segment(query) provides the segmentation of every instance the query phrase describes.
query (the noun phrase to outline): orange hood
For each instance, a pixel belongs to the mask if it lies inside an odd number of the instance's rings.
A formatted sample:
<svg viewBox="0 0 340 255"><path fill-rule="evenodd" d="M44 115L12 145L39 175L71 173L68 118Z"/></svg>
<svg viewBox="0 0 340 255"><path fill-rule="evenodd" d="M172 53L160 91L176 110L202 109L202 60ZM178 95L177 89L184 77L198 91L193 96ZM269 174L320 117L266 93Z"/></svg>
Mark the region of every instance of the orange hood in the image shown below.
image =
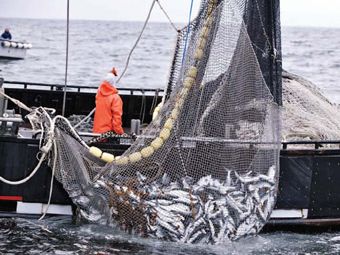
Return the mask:
<svg viewBox="0 0 340 255"><path fill-rule="evenodd" d="M98 93L96 94L103 96L109 96L115 94L119 93L118 92L118 90L113 86L106 81L103 81L98 90Z"/></svg>

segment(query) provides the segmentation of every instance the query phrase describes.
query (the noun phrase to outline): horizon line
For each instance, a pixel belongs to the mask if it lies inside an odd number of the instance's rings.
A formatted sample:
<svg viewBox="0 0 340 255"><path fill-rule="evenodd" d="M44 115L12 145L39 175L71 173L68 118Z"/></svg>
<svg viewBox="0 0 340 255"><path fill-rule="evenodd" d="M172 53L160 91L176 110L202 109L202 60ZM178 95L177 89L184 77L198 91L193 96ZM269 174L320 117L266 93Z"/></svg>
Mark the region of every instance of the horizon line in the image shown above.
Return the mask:
<svg viewBox="0 0 340 255"><path fill-rule="evenodd" d="M282 25L282 20L281 23L281 27L302 28L329 28L340 29L340 25L333 26L315 25L299 25L301 24L293 25L290 24L286 25ZM70 21L102 21L123 22L137 22L142 23L145 21L141 20L125 20L105 19L94 19L74 18L70 18ZM66 21L66 18L54 18L34 17L36 18L28 17L0 17L0 21L2 19L17 19L26 20L24 19L33 20L51 20L62 21ZM151 20L148 22L153 23L169 23L168 21L164 20ZM187 24L187 22L175 21L174 22L174 23L181 24Z"/></svg>

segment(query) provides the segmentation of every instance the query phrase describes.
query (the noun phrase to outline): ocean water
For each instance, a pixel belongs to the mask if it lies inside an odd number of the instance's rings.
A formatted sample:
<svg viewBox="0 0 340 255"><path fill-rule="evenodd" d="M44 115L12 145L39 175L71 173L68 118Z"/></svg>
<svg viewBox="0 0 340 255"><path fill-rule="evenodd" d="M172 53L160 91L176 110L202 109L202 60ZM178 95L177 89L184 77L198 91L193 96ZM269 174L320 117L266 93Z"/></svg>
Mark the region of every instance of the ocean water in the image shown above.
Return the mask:
<svg viewBox="0 0 340 255"><path fill-rule="evenodd" d="M283 68L291 72L302 76L311 81L334 103L339 104L340 102L340 28L300 28L284 27L282 30L282 40Z"/></svg>
<svg viewBox="0 0 340 255"><path fill-rule="evenodd" d="M150 239L145 239L132 236L118 230L112 227L96 225L76 225L67 217L52 217L41 221L30 219L0 219L0 254L56 254L60 255L67 254L95 254L99 255L114 254L132 254L147 255L151 254L164 255L194 255L198 254L203 255L223 255L228 254L237 255L241 254L262 255L276 255L280 254L291 255L340 254L340 233L306 234L300 234L288 232L279 232L260 234L256 236L247 237L235 242L228 242L222 245L197 245L181 244Z"/></svg>
<svg viewBox="0 0 340 255"><path fill-rule="evenodd" d="M111 67L116 66L119 71L123 71L127 57L143 26L143 22L91 21L70 21L68 84L72 85L97 86ZM66 41L66 22L61 20L0 19L0 29L7 26L11 27L13 39L18 40L25 40L33 44L33 48L28 51L26 59L12 61L0 60L0 69L5 80L38 82L64 84L65 75ZM340 29L332 28L300 28L284 27L282 30L283 66L286 70L302 76L314 82L333 103L340 104L340 89L339 85L340 75ZM141 88L165 88L176 40L176 31L167 23L150 23L131 58L127 73L121 81L118 87Z"/></svg>
<svg viewBox="0 0 340 255"><path fill-rule="evenodd" d="M127 57L141 31L143 23L137 22L89 21L70 21L69 42L68 84L90 86L97 87L101 81L114 65L119 71L123 71ZM16 81L24 81L65 84L66 37L66 22L61 20L0 19L0 29L10 23L13 40L25 40L33 44L33 48L28 51L25 60L0 60L0 69L5 80ZM166 23L150 23L146 29L138 45L131 58L128 70L118 86L122 87L139 88L164 88L171 64L172 54L176 41L176 31Z"/></svg>
<svg viewBox="0 0 340 255"><path fill-rule="evenodd" d="M168 254L326 254L340 254L340 233L300 234L288 232L278 232L264 233L219 246L204 245L200 246L163 242L158 240L149 240L128 235L113 227L85 224L76 226L69 217L54 217L41 221L34 219L0 219L0 254ZM143 23L133 22L93 21L72 21L70 25L70 38L68 84L90 86L96 87L113 65L119 70L123 69L127 56L142 27ZM65 72L65 55L66 21L44 20L0 19L0 28L10 25L14 39L30 41L34 47L29 50L26 59L16 61L0 60L2 75L6 80L53 83L63 84ZM301 75L315 83L333 103L340 103L340 87L338 86L340 78L340 29L318 28L282 28L283 65L286 70ZM136 88L165 88L176 37L176 32L167 23L151 23L147 29L138 47L132 56L128 71L118 86Z"/></svg>

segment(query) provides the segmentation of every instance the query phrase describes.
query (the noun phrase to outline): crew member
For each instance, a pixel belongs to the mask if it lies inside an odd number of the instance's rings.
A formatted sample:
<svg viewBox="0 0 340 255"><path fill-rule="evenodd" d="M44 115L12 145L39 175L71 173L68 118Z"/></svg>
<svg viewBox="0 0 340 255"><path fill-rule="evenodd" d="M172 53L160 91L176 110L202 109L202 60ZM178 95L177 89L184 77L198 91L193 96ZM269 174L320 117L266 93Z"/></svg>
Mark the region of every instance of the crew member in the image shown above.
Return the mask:
<svg viewBox="0 0 340 255"><path fill-rule="evenodd" d="M10 40L12 39L11 33L10 33L8 28L7 27L3 33L2 32L1 39Z"/></svg>
<svg viewBox="0 0 340 255"><path fill-rule="evenodd" d="M104 80L101 84L96 95L96 107L94 119L93 133L104 133L109 131L113 131L118 134L123 134L124 132L122 127L122 123L123 103L121 98L118 94L118 92L115 86L116 84L117 72L114 67L107 75Z"/></svg>

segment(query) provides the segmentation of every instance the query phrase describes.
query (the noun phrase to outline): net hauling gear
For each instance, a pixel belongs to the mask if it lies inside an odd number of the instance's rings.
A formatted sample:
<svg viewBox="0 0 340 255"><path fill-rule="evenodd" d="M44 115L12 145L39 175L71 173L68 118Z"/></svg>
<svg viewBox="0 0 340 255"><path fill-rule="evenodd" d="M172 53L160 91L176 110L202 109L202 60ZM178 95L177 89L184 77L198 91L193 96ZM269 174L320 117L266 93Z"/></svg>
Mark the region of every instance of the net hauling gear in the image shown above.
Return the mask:
<svg viewBox="0 0 340 255"><path fill-rule="evenodd" d="M29 115L33 126L44 126L44 148L49 150L49 165L55 164L56 178L62 183L72 200L78 207L82 217L91 222L112 223L131 233L173 241L192 243L221 243L227 240L234 240L246 235L257 233L267 221L273 208L277 189L278 166L280 143L279 107L271 89L274 83L268 86L263 72L266 61L260 62L253 45L249 32L251 19L246 19L250 7L248 1L238 0L203 0L198 17L191 24L186 58L184 64L178 57L184 48L184 29L180 32L170 76L171 91L158 115L122 156L113 158L108 164L90 153L89 149L65 118L59 117L52 119L39 107ZM265 43L262 50L275 51L274 47ZM254 13L257 18L261 13Z"/></svg>

